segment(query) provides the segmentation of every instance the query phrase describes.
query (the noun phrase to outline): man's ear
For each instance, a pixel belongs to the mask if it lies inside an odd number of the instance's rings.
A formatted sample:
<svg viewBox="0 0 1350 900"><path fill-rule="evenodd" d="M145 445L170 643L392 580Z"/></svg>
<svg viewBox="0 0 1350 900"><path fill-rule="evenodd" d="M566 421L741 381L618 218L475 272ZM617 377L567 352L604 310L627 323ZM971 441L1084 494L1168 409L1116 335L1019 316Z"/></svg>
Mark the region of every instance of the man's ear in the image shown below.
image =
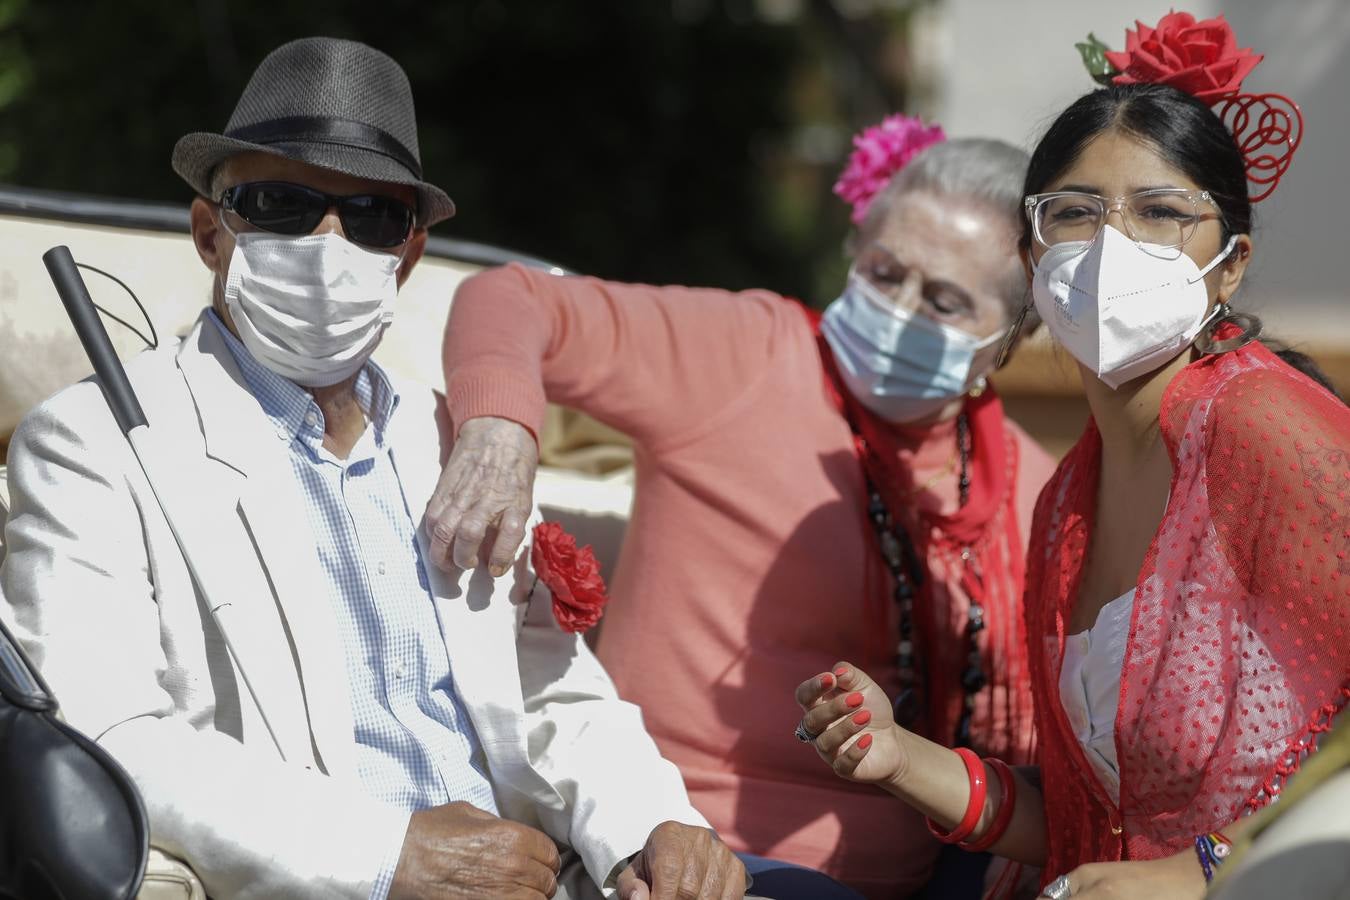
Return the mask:
<svg viewBox="0 0 1350 900"><path fill-rule="evenodd" d="M233 243L228 234L222 227L213 204L199 196L194 199L189 210L190 228L194 245L202 262L214 273L221 275L227 270Z"/></svg>
<svg viewBox="0 0 1350 900"><path fill-rule="evenodd" d="M401 288L413 269L423 256L428 238L428 230L424 227L417 227L409 238L402 262L397 273L397 284Z"/></svg>

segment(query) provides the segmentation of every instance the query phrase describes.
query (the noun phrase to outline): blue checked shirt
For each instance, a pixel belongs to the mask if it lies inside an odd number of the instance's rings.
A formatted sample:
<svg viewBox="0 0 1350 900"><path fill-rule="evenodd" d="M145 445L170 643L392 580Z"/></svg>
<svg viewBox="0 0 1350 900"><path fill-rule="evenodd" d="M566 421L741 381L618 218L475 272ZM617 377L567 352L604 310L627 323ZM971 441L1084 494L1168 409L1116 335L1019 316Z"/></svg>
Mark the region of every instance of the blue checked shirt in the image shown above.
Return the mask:
<svg viewBox="0 0 1350 900"><path fill-rule="evenodd" d="M221 332L250 389L275 427L292 435L289 458L302 491L344 648L361 783L375 798L410 812L460 800L496 815L497 810L478 738L456 691L416 537L416 521L408 509L394 456L384 439L399 399L385 373L372 361L362 369L354 390L370 424L345 461L323 449L324 415L307 391L258 363L212 311L209 318ZM385 900L399 858L395 852L377 875L371 900Z"/></svg>

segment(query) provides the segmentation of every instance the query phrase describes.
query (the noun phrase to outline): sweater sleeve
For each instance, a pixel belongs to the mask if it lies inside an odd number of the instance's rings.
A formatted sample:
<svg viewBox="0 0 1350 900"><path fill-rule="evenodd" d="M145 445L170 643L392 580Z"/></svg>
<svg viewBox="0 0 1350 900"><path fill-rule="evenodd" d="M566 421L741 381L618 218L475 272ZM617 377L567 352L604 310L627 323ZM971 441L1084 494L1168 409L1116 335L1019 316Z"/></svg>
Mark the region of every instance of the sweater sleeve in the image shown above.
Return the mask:
<svg viewBox="0 0 1350 900"><path fill-rule="evenodd" d="M777 341L787 329L805 322L796 306L767 291L733 293L721 290L622 284L592 278L555 276L514 264L481 272L463 282L456 293L445 335L444 356L448 408L457 431L471 417L496 416L515 420L538 434L548 399L580 410L650 446L674 440L693 427L709 421L767 375Z"/></svg>

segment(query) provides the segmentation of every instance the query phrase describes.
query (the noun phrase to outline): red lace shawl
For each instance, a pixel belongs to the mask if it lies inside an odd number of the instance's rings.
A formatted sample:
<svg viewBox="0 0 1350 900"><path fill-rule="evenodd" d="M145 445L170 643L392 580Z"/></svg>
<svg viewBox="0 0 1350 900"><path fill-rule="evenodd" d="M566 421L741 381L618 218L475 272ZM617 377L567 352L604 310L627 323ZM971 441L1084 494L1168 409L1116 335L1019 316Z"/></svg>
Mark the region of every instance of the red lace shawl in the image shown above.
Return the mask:
<svg viewBox="0 0 1350 900"><path fill-rule="evenodd" d="M1173 467L1170 499L1138 578L1115 729L1121 783L1119 807L1114 806L1084 756L1064 713L1058 688L1065 634L1091 535L1102 438L1092 422L1039 497L1028 559L1027 632L1048 826L1047 880L1087 862L1160 857L1184 850L1197 834L1225 827L1245 812L1270 802L1350 694L1350 409L1258 344L1189 364L1166 388L1159 421Z"/></svg>

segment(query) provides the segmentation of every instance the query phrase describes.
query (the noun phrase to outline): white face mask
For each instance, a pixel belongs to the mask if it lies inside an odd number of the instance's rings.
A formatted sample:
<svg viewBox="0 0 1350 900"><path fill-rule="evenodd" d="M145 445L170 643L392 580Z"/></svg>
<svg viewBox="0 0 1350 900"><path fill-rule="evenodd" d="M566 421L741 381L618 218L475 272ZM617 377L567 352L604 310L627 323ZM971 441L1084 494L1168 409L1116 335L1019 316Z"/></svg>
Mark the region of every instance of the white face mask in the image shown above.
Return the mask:
<svg viewBox="0 0 1350 900"><path fill-rule="evenodd" d="M1035 266L1032 290L1036 310L1055 338L1082 364L1114 390L1126 382L1161 367L1190 345L1208 321L1209 296L1203 278L1230 254L1237 240L1233 237L1223 251L1202 269L1185 253L1152 245L1141 246L1109 224L1091 244L1072 242L1050 246Z"/></svg>
<svg viewBox="0 0 1350 900"><path fill-rule="evenodd" d="M982 340L952 326L943 324L894 305L874 285L856 274L850 274L844 293L825 310L820 328L833 353L846 387L859 402L888 422L912 422L934 414L965 393L982 377L997 352L1000 333Z"/></svg>
<svg viewBox="0 0 1350 900"><path fill-rule="evenodd" d="M337 384L360 370L379 343L385 326L391 322L401 256L365 249L332 232L295 237L259 232L237 233L224 290L226 304L241 341L255 359L276 373L306 387L324 387Z"/></svg>

